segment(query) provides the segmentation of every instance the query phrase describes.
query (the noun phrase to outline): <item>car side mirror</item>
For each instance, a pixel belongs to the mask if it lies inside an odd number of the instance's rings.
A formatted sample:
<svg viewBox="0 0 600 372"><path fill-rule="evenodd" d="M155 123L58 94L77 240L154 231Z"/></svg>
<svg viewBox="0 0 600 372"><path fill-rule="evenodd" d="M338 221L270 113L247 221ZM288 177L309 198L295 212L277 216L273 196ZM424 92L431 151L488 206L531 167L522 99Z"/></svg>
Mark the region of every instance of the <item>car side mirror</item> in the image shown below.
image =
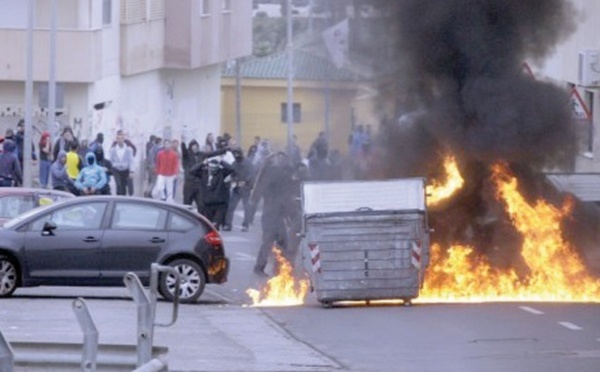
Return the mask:
<svg viewBox="0 0 600 372"><path fill-rule="evenodd" d="M47 236L52 236L54 235L54 231L57 227L57 226L54 222L50 221L46 221L44 224L42 232L42 235Z"/></svg>

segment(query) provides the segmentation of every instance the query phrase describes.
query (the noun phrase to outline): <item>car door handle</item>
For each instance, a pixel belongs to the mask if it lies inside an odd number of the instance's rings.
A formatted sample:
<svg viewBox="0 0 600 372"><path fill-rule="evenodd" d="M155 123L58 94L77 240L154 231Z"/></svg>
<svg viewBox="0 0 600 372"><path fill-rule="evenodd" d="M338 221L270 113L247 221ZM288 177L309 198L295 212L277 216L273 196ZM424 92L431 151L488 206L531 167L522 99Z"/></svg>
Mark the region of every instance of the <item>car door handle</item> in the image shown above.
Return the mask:
<svg viewBox="0 0 600 372"><path fill-rule="evenodd" d="M93 237L89 236L91 237L87 237L82 240L85 242L90 243L94 242L98 242L100 240L97 238Z"/></svg>
<svg viewBox="0 0 600 372"><path fill-rule="evenodd" d="M166 240L162 238L154 237L149 241L152 243L164 243Z"/></svg>

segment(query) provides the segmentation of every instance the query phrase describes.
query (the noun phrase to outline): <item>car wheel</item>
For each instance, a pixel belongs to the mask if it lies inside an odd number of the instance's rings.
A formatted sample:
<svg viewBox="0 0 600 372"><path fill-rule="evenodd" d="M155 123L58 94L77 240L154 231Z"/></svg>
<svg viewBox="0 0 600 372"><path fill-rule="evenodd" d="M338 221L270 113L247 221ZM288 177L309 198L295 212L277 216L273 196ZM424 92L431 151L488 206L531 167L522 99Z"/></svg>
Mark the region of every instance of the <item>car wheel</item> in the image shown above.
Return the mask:
<svg viewBox="0 0 600 372"><path fill-rule="evenodd" d="M18 271L17 267L11 259L5 256L0 256L0 297L9 297L16 290L18 282Z"/></svg>
<svg viewBox="0 0 600 372"><path fill-rule="evenodd" d="M172 267L179 273L180 279L180 284L179 301L182 303L191 303L196 302L199 297L203 293L206 282L206 277L201 267L196 263L188 259L177 259L168 264ZM167 301L173 301L176 284L176 277L170 273L162 273L160 283L160 293Z"/></svg>

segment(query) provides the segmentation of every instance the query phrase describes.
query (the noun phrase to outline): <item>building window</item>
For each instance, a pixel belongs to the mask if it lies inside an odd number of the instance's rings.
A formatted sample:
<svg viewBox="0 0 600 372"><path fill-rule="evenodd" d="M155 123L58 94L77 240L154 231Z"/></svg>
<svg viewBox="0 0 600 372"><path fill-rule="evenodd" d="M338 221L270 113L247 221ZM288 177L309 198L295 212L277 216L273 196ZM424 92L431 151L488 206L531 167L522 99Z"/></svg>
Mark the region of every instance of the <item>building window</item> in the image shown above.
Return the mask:
<svg viewBox="0 0 600 372"><path fill-rule="evenodd" d="M112 0L103 0L103 14L102 12L103 25L111 25L112 21Z"/></svg>
<svg viewBox="0 0 600 372"><path fill-rule="evenodd" d="M210 6L211 0L200 0L200 15L209 15L211 11Z"/></svg>
<svg viewBox="0 0 600 372"><path fill-rule="evenodd" d="M222 0L222 11L225 12L230 12L231 10L231 0Z"/></svg>
<svg viewBox="0 0 600 372"><path fill-rule="evenodd" d="M299 103L293 103L293 122L296 123L300 123L301 121L301 104ZM281 103L281 122L283 123L287 123L287 103Z"/></svg>

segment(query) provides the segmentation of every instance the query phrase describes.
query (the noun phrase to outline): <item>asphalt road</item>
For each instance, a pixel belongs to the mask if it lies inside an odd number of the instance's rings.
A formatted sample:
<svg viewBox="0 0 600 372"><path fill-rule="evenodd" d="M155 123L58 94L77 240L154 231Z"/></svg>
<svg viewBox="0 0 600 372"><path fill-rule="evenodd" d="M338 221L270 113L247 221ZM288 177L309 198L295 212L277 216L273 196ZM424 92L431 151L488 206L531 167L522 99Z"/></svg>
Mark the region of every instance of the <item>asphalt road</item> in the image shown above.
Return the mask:
<svg viewBox="0 0 600 372"><path fill-rule="evenodd" d="M311 293L304 306L281 308L248 308L250 300L244 291L249 288L260 288L265 281L251 273L260 239L260 232L256 225L248 232L241 232L238 225L232 232L223 232L227 252L233 262L228 284L208 287L199 304L181 306L178 322L170 328L156 328L154 345L169 347L169 368L173 371L372 371L426 372L483 371L539 372L554 371L600 371L600 304L503 303L481 304L416 304L411 307L395 305L370 305L361 304L323 309ZM0 300L0 328L9 342L81 342L82 335L70 308L73 299L79 296L85 297L99 331L101 344L135 345L136 339L136 307L125 288L43 288L19 289L14 298ZM157 317L159 321L169 320L170 304L161 301L158 305Z"/></svg>

